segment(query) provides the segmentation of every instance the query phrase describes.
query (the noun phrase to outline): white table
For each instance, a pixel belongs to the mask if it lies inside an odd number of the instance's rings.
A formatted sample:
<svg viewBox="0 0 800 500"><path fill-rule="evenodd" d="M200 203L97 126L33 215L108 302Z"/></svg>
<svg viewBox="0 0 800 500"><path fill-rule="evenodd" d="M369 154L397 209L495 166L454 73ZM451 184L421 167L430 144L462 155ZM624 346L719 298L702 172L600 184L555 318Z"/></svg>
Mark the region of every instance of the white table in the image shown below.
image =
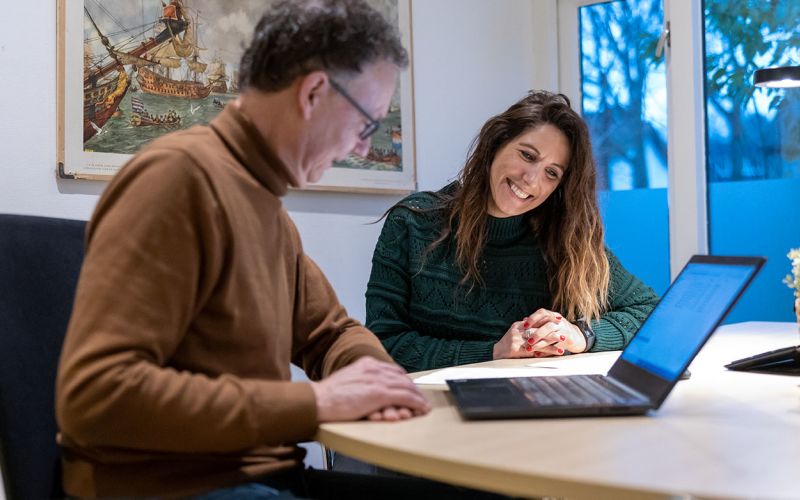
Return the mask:
<svg viewBox="0 0 800 500"><path fill-rule="evenodd" d="M660 410L648 416L490 421L463 421L443 388L424 388L435 409L425 416L398 423L351 422L321 425L317 439L332 449L388 468L451 483L520 496L547 496L594 499L661 498L679 495L720 498L800 498L800 377L734 372L723 369L725 362L768 350L800 343L797 327L794 323L750 323L733 324L719 329L691 365L692 379L679 382ZM507 360L485 363L491 366L517 366L531 361Z"/></svg>

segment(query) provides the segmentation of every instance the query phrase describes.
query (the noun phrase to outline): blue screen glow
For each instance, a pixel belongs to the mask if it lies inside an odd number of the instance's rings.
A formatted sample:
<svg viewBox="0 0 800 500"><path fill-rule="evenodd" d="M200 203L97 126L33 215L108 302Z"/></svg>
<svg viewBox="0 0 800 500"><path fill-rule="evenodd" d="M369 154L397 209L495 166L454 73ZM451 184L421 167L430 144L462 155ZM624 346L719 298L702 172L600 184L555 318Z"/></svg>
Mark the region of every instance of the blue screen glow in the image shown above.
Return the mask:
<svg viewBox="0 0 800 500"><path fill-rule="evenodd" d="M755 270L755 266L702 263L689 263L681 273L620 357L660 377L674 381L683 370L687 361L699 350L707 335L734 300Z"/></svg>

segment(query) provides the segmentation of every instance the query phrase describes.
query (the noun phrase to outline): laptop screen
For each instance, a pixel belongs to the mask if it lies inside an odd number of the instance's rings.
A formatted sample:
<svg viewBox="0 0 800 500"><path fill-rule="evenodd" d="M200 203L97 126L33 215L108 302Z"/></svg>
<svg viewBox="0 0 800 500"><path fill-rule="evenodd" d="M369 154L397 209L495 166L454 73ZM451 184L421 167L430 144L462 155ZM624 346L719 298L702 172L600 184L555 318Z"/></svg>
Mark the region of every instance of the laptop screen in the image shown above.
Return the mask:
<svg viewBox="0 0 800 500"><path fill-rule="evenodd" d="M676 380L688 362L696 353L705 341L708 335L757 269L757 265L706 263L690 262L680 274L621 355L622 359L662 378L672 381Z"/></svg>

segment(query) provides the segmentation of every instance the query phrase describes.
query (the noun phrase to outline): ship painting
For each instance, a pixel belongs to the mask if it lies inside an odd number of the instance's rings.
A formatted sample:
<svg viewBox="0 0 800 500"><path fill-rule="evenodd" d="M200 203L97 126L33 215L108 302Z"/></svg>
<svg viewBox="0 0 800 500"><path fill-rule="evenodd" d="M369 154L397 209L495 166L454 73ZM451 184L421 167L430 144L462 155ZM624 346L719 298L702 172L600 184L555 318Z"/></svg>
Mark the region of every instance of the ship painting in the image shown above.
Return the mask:
<svg viewBox="0 0 800 500"><path fill-rule="evenodd" d="M84 115L83 138L85 143L101 130L107 122L116 112L130 85L130 77L126 72L125 65L143 68L157 63L147 57L150 53L170 43L186 30L189 22L177 16L164 15L157 22L161 28L154 36L127 51L119 50L100 29L88 9L84 8L85 15L98 36L107 55L96 59L90 50L85 49L84 60ZM176 12L179 6L182 8L181 0L171 0L171 11ZM163 13L168 14L167 5Z"/></svg>
<svg viewBox="0 0 800 500"><path fill-rule="evenodd" d="M243 48L250 43L255 23L274 0L78 0L66 3L70 15L66 17L67 35L81 33L83 42L75 52L67 45L65 62L71 75L66 83L67 100L83 98L82 105L65 106L66 153L69 158L75 150L87 155L74 156L85 162L77 169L64 172L104 176L114 171L147 143L172 131L210 123L239 93L239 64ZM406 173L399 86L387 115L382 121L381 130L373 136L369 153L362 158L352 157L336 163L335 168ZM398 21L398 0L366 0L390 19ZM82 142L72 140L80 135L74 132L81 118L83 127Z"/></svg>
<svg viewBox="0 0 800 500"><path fill-rule="evenodd" d="M141 126L160 125L160 129L179 128L197 123L207 123L220 108L201 104L212 93L236 93L236 86L227 86L227 61L218 55L211 65L204 61L199 32L203 25L203 14L219 7L205 0L164 0L116 1L84 0L83 143L93 140L87 148L91 151L121 153L136 149L154 136L142 132ZM153 95L166 99L152 101L155 116L165 116L160 122L136 112L118 121L112 119L124 115L129 107L122 107L123 101L128 103L134 92L138 95ZM240 55L225 47L215 46L215 53L224 53L228 59L238 60ZM181 117L176 110L192 119L165 122L168 109L174 110L173 118ZM179 107L175 99L200 103ZM248 31L253 28L237 26L237 31ZM224 34L214 34L217 40L224 39ZM254 10L259 2L250 0L254 7L247 7ZM240 47L244 40L236 41ZM214 110L205 114L204 109Z"/></svg>

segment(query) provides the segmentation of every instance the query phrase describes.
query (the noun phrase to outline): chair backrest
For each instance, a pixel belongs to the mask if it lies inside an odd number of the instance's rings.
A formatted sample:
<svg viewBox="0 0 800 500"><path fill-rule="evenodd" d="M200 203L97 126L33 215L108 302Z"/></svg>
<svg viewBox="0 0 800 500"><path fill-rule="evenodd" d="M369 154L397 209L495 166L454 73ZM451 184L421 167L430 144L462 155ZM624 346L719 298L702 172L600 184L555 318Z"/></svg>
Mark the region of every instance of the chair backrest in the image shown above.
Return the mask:
<svg viewBox="0 0 800 500"><path fill-rule="evenodd" d="M7 499L12 500L63 496L61 483L60 452L55 440L57 429L54 412L54 389L58 361L71 310L83 255L85 222L41 217L0 214L0 458Z"/></svg>

